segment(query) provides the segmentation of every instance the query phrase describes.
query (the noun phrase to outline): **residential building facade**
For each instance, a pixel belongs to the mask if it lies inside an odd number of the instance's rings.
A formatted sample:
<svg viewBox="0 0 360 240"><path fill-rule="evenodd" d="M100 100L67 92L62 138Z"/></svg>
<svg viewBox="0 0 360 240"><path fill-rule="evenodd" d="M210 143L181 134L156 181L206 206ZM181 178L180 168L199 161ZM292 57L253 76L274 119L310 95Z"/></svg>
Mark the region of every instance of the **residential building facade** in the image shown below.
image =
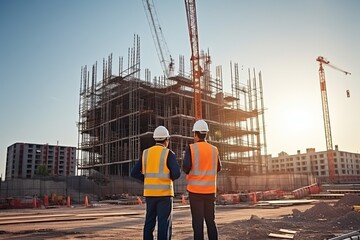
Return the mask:
<svg viewBox="0 0 360 240"><path fill-rule="evenodd" d="M268 163L268 172L272 173L277 172L309 173L314 175L320 180L324 180L329 179L329 173L327 151L316 152L314 148L308 148L305 153L301 153L299 149L295 155L289 155L285 152L278 153L278 157L270 157ZM335 180L343 182L353 182L360 181L360 153L352 153L344 151L340 151L336 145L334 152Z"/></svg>
<svg viewBox="0 0 360 240"><path fill-rule="evenodd" d="M46 175L55 176L74 176L76 171L76 147L43 144L25 143L15 143L7 148L6 171L5 175L6 179L15 178L32 178L36 175L37 169L41 166L45 166Z"/></svg>

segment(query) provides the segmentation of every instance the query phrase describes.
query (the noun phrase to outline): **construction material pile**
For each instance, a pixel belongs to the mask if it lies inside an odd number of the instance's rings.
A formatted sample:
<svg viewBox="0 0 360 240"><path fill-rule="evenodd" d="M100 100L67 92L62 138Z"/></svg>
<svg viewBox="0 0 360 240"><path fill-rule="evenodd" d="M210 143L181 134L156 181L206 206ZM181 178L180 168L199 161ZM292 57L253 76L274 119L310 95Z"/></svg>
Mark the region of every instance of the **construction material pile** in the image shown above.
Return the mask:
<svg viewBox="0 0 360 240"><path fill-rule="evenodd" d="M352 220L358 220L360 225L360 214L356 214L356 212L352 211L354 205L360 205L360 196L353 194L346 194L344 197L332 205L324 202L320 202L316 204L311 208L307 210L302 213L294 209L293 214L294 218L299 218L317 220L332 220L335 224L338 219L343 219L346 215L353 216L357 218Z"/></svg>
<svg viewBox="0 0 360 240"><path fill-rule="evenodd" d="M360 196L353 194L347 194L335 203L319 202L312 207L303 212L293 208L293 215L285 216L281 219L266 219L260 218L254 215L248 220L242 221L238 221L230 225L222 226L221 231L226 233L227 231L236 233L234 240L237 236L244 240L263 239L269 239L269 233L278 233L280 229L286 229L296 232L291 239L312 239L316 240L323 239L329 239L339 235L360 229L360 212L355 211L352 209L353 205L360 205ZM256 215L256 210L253 211Z"/></svg>

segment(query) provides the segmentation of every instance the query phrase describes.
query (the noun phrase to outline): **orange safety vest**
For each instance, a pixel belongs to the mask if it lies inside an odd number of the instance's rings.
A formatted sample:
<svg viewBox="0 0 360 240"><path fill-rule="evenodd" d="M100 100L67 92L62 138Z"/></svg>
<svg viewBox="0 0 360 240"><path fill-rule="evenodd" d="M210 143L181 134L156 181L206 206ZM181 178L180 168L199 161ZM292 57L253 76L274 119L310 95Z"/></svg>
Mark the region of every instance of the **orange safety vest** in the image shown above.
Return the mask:
<svg viewBox="0 0 360 240"><path fill-rule="evenodd" d="M214 146L206 142L198 142L190 145L192 164L191 170L187 176L187 190L190 192L203 194L216 193L216 182L218 159L218 149Z"/></svg>
<svg viewBox="0 0 360 240"><path fill-rule="evenodd" d="M170 171L166 163L169 152L169 149L160 145L156 145L143 151L142 158L142 172L144 175L144 189L143 196L174 196L173 183L170 177Z"/></svg>

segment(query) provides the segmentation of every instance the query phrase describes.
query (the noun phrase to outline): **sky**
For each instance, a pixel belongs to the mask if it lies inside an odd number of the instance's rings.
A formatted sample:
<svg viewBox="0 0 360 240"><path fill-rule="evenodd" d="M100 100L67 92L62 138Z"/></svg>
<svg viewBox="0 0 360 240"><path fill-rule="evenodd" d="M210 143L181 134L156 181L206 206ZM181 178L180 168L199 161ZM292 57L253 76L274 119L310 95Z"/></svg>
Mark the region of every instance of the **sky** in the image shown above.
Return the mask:
<svg viewBox="0 0 360 240"><path fill-rule="evenodd" d="M348 76L325 65L325 71L333 144L339 146L339 150L356 153L360 152L360 112L358 106L360 102L360 0L227 0L223 1L207 0L196 1L200 49L209 50L212 58L212 71L215 76L215 66L222 65L223 69L225 92L230 92L229 66L231 61L240 65L245 70L240 72L240 80L246 82L248 68L261 71L263 84L267 153L276 156L283 151L291 155L298 151L305 152L307 148L315 148L317 152L326 150L317 57L322 55L334 65L352 74ZM154 76L160 76L162 72L143 5L141 0L0 0L0 141L0 175L5 176L6 155L7 147L17 142L73 146L78 145L78 134L77 130L81 67L86 65L90 67L98 61L98 77L102 72L102 60L112 53L114 58L113 69L117 69L119 55L127 59L128 48L133 46L134 33L141 38L141 75L144 79L144 69L149 68ZM188 60L191 54L184 0L154 0L163 33L169 50L176 60L181 53ZM350 99L346 95L346 90L350 90Z"/></svg>

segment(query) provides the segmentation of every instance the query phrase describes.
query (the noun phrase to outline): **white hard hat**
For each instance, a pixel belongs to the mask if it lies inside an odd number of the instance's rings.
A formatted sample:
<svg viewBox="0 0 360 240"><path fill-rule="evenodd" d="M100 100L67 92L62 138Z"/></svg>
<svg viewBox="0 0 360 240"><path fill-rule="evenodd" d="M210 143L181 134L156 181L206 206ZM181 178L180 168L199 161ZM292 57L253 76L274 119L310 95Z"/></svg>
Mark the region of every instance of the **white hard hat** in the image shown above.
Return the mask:
<svg viewBox="0 0 360 240"><path fill-rule="evenodd" d="M209 132L208 124L203 120L202 119L197 121L196 121L193 126L193 130L192 130L193 132L198 131L202 133L206 133Z"/></svg>
<svg viewBox="0 0 360 240"><path fill-rule="evenodd" d="M165 140L165 139L170 137L169 132L164 126L159 126L154 130L153 137L156 140Z"/></svg>

